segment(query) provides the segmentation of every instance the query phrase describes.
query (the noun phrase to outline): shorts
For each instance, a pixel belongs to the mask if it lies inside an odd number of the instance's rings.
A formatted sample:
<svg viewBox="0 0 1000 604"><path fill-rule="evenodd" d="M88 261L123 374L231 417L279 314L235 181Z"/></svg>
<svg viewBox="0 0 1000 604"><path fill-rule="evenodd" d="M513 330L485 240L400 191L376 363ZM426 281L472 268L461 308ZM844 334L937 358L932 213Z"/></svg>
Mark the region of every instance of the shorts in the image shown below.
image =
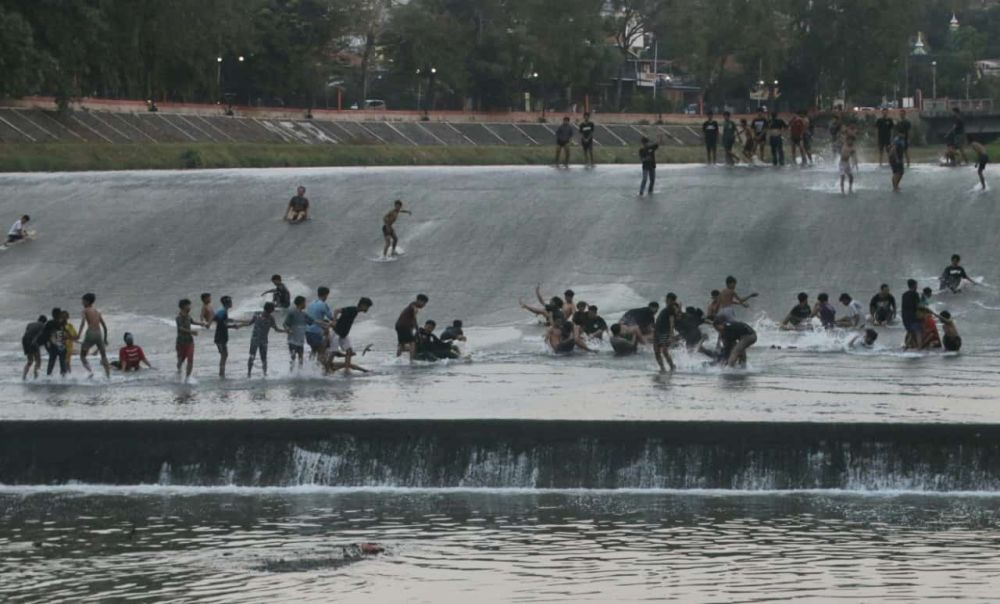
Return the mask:
<svg viewBox="0 0 1000 604"><path fill-rule="evenodd" d="M892 316L891 312L887 309L876 309L874 316L875 321L881 323L885 323L891 320Z"/></svg>
<svg viewBox="0 0 1000 604"><path fill-rule="evenodd" d="M289 351L291 355L304 355L304 345L289 343L288 344Z"/></svg>
<svg viewBox="0 0 1000 604"><path fill-rule="evenodd" d="M978 171L983 171L986 167L989 162L989 156L980 156L978 166Z"/></svg>
<svg viewBox="0 0 1000 604"><path fill-rule="evenodd" d="M593 141L592 139L590 140L582 140L581 142L581 146L583 150L588 151L592 149L593 145Z"/></svg>
<svg viewBox="0 0 1000 604"><path fill-rule="evenodd" d="M792 136L790 139L792 144L795 145L801 145L803 139L800 137Z"/></svg>
<svg viewBox="0 0 1000 604"><path fill-rule="evenodd" d="M567 354L573 352L576 346L576 341L571 339L561 341L555 348L555 352L559 354Z"/></svg>
<svg viewBox="0 0 1000 604"><path fill-rule="evenodd" d="M723 138L723 147L727 152L731 151L735 144L735 139Z"/></svg>
<svg viewBox="0 0 1000 604"><path fill-rule="evenodd" d="M960 350L962 344L962 340L960 336L953 336L945 335L943 339L943 346L946 351L952 352L956 352Z"/></svg>
<svg viewBox="0 0 1000 604"><path fill-rule="evenodd" d="M393 227L384 224L382 227L382 232L383 236L388 238L395 237L395 232Z"/></svg>
<svg viewBox="0 0 1000 604"><path fill-rule="evenodd" d="M268 346L266 341L262 343L255 340L251 339L250 345L250 349L249 353L251 357L255 356L259 353L262 360L266 360Z"/></svg>
<svg viewBox="0 0 1000 604"><path fill-rule="evenodd" d="M352 344L348 336L342 336L337 335L337 348L341 351L346 353L350 351L353 352Z"/></svg>
<svg viewBox="0 0 1000 604"><path fill-rule="evenodd" d="M734 304L719 309L716 314L716 318L721 318L726 320L731 321L735 320L736 310L736 305Z"/></svg>
<svg viewBox="0 0 1000 604"><path fill-rule="evenodd" d="M97 347L99 351L104 352L105 348L104 339L102 333L98 330L87 330L83 339L82 349L88 349L91 347Z"/></svg>
<svg viewBox="0 0 1000 604"><path fill-rule="evenodd" d="M22 234L9 234L7 237L7 243L10 243L24 239L24 235Z"/></svg>
<svg viewBox="0 0 1000 604"><path fill-rule="evenodd" d="M907 139L900 139L900 140L898 144L900 150L904 152L908 150L909 144L909 143Z"/></svg>
<svg viewBox="0 0 1000 604"><path fill-rule="evenodd" d="M967 142L966 135L963 133L959 134L955 134L952 138L952 142L955 147L959 149L963 148Z"/></svg>
<svg viewBox="0 0 1000 604"><path fill-rule="evenodd" d="M177 357L178 361L188 360L193 362L194 358L195 345L193 343L181 344L177 344L176 349Z"/></svg>
<svg viewBox="0 0 1000 604"><path fill-rule="evenodd" d="M324 347L324 338L322 332L306 332L305 336L306 338L306 342L314 352L320 350Z"/></svg>
<svg viewBox="0 0 1000 604"><path fill-rule="evenodd" d="M883 150L890 144L891 140L890 138L885 138L879 137L877 143L880 150Z"/></svg>
<svg viewBox="0 0 1000 604"><path fill-rule="evenodd" d="M704 142L707 149L713 150L717 148L718 144L718 141L716 137L707 137Z"/></svg>
<svg viewBox="0 0 1000 604"><path fill-rule="evenodd" d="M917 335L921 335L923 332L922 322L918 320L908 321L904 319L903 322L905 330L909 333Z"/></svg>
<svg viewBox="0 0 1000 604"><path fill-rule="evenodd" d="M216 340L215 344L219 353L222 355L228 355L228 341L224 341Z"/></svg>
<svg viewBox="0 0 1000 604"><path fill-rule="evenodd" d="M36 344L30 343L22 340L22 346L25 356L29 357L33 357L40 353L40 347Z"/></svg>
<svg viewBox="0 0 1000 604"><path fill-rule="evenodd" d="M394 329L396 329L397 336L397 340L399 345L409 344L415 342L415 337L413 328L403 327L398 326Z"/></svg>
<svg viewBox="0 0 1000 604"><path fill-rule="evenodd" d="M841 176L853 176L853 168L850 160L841 160L839 163L839 168Z"/></svg>
<svg viewBox="0 0 1000 604"><path fill-rule="evenodd" d="M655 335L655 339L657 346L670 346L671 335L667 332L657 332Z"/></svg>
<svg viewBox="0 0 1000 604"><path fill-rule="evenodd" d="M900 175L900 176L904 174L904 164L901 162L891 162L890 165L892 174L896 175Z"/></svg>
<svg viewBox="0 0 1000 604"><path fill-rule="evenodd" d="M693 347L701 343L703 339L703 335L699 329L692 329L685 332L681 332L680 334L688 347Z"/></svg>
<svg viewBox="0 0 1000 604"><path fill-rule="evenodd" d="M557 145L561 148L563 148L567 146L568 145L570 141L557 141Z"/></svg>

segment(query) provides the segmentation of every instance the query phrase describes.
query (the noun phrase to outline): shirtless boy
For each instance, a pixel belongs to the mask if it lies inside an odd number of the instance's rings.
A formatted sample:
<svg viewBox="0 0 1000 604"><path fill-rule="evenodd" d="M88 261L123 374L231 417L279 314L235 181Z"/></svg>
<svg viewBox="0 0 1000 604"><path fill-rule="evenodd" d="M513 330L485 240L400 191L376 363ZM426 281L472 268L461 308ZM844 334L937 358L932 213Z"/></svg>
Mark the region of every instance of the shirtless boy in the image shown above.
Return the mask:
<svg viewBox="0 0 1000 604"><path fill-rule="evenodd" d="M87 355L92 347L96 347L100 355L102 365L105 371L106 377L110 380L110 364L107 357L106 350L108 339L108 330L102 315L94 306L97 297L92 293L87 293L82 297L83 315L78 332L84 333L80 354L81 363L90 376L94 375L87 360Z"/></svg>
<svg viewBox="0 0 1000 604"><path fill-rule="evenodd" d="M387 257L391 246L391 251L393 256L397 255L396 248L398 241L398 237L395 231L394 225L400 214L404 213L412 215L411 211L403 209L403 202L400 200L395 200L393 208L383 218L383 222L382 231L385 242L383 253L383 257Z"/></svg>

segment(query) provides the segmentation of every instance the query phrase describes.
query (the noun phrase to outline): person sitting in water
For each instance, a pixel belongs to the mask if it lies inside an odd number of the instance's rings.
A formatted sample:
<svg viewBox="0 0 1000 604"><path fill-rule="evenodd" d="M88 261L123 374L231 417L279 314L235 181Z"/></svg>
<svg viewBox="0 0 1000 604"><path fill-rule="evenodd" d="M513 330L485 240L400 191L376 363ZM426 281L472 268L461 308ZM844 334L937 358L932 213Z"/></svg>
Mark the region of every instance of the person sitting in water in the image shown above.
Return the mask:
<svg viewBox="0 0 1000 604"><path fill-rule="evenodd" d="M134 336L130 333L124 333L124 340L125 345L119 349L118 361L111 361L111 366L124 372L137 371L141 368L141 364L145 364L147 368L153 369L146 357L142 348L134 344Z"/></svg>
<svg viewBox="0 0 1000 604"><path fill-rule="evenodd" d="M653 332L653 328L659 307L659 303L654 301L649 303L647 307L642 307L629 310L623 315L618 322L624 326L633 326L637 327L644 338L652 336Z"/></svg>
<svg viewBox="0 0 1000 604"><path fill-rule="evenodd" d="M297 189L297 194L290 200L284 217L287 222L292 223L302 222L308 220L309 202L305 196L306 188L300 185Z"/></svg>
<svg viewBox="0 0 1000 604"><path fill-rule="evenodd" d="M961 257L957 254L952 255L950 265L945 268L939 280L941 290L948 290L954 293L959 293L964 280L973 285L978 285L975 281L970 278L961 264Z"/></svg>
<svg viewBox="0 0 1000 604"><path fill-rule="evenodd" d="M554 353L559 354L570 354L577 348L589 352L596 352L588 347L571 321L564 319L560 324L551 326L546 333L546 342Z"/></svg>
<svg viewBox="0 0 1000 604"><path fill-rule="evenodd" d="M625 326L617 323L610 326L610 344L616 355L621 356L636 354L642 335L638 333L638 329L633 326Z"/></svg>
<svg viewBox="0 0 1000 604"><path fill-rule="evenodd" d="M836 325L835 315L836 311L832 304L830 304L828 294L824 293L820 293L817 297L817 302L814 307L812 316L819 318L824 329L833 329Z"/></svg>
<svg viewBox="0 0 1000 604"><path fill-rule="evenodd" d="M467 342L463 329L463 321L455 319L452 324L444 329L440 338L441 341L453 345L455 341Z"/></svg>
<svg viewBox="0 0 1000 604"><path fill-rule="evenodd" d="M869 307L869 311L874 325L879 326L885 325L895 320L897 309L895 297L891 294L890 289L888 284L882 284L878 293L872 297Z"/></svg>
<svg viewBox="0 0 1000 604"><path fill-rule="evenodd" d="M878 332L868 327L863 334L859 334L853 337L852 340L848 343L848 347L853 349L856 348L860 348L871 349L878 338Z"/></svg>
<svg viewBox="0 0 1000 604"><path fill-rule="evenodd" d="M451 344L443 342L433 333L436 327L436 322L432 320L427 320L423 327L419 328L416 333L416 352L415 356L418 360L435 361L441 359L454 359L459 358L460 354L458 348Z"/></svg>
<svg viewBox="0 0 1000 604"><path fill-rule="evenodd" d="M944 333L943 342L943 349L950 352L957 352L961 349L962 341L954 321L949 311L943 311L939 314L931 313L941 321Z"/></svg>
<svg viewBox="0 0 1000 604"><path fill-rule="evenodd" d="M543 302L541 307L533 307L519 300L520 307L525 310L542 318L545 323L550 326L565 317L563 309L565 305L563 300L557 296L553 296L547 303Z"/></svg>
<svg viewBox="0 0 1000 604"><path fill-rule="evenodd" d="M845 307L844 316L836 320L836 326L844 328L854 328L858 329L863 328L866 322L866 318L863 307L859 302L853 300L851 296L847 293L843 293L838 297L841 304Z"/></svg>
<svg viewBox="0 0 1000 604"><path fill-rule="evenodd" d="M597 339L603 339L604 334L608 330L608 326L606 322L598 313L598 307L593 305L588 305L581 328L583 332L588 338Z"/></svg>
<svg viewBox="0 0 1000 604"><path fill-rule="evenodd" d="M804 292L800 292L797 296L798 303L791 309L786 317L780 325L780 329L785 330L799 330L808 329L810 325L810 320L813 315L813 310L809 304L808 299L808 294Z"/></svg>
<svg viewBox="0 0 1000 604"><path fill-rule="evenodd" d="M572 320L575 326L579 327L582 331L586 318L588 304L584 301L577 301L572 316Z"/></svg>
<svg viewBox="0 0 1000 604"><path fill-rule="evenodd" d="M27 224L30 220L30 216L25 213L19 220L15 221L9 230L7 235L7 239L6 243L11 243L25 239L28 235Z"/></svg>
<svg viewBox="0 0 1000 604"><path fill-rule="evenodd" d="M745 366L747 361L746 350L758 341L756 333L747 323L735 321L728 321L724 318L718 316L712 324L718 333L722 347L716 361L723 366Z"/></svg>

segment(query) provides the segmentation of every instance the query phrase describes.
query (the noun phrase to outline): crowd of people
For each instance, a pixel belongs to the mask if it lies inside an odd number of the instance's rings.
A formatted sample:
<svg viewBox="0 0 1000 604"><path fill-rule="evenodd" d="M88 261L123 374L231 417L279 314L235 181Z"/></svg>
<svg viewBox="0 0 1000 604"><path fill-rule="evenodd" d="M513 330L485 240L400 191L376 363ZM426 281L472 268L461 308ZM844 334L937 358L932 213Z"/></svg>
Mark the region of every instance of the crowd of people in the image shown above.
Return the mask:
<svg viewBox="0 0 1000 604"><path fill-rule="evenodd" d="M222 296L216 309L211 293L201 293L201 310L194 316L190 299L179 299L175 326L176 371L188 380L194 368L195 343L199 335L214 328L213 340L219 355L218 376L225 379L229 352L230 331L244 328L251 330L246 376L251 378L258 358L264 376L268 373L269 333L273 331L286 335L290 370L303 369L306 357L318 364L326 376L336 372L369 371L354 362L356 356L363 356L372 348L369 344L356 354L350 335L356 319L371 309L373 302L369 297L361 297L355 305L332 308L328 302L330 291L326 286L317 288L315 300L308 303L304 296L293 296L276 273L271 280L273 287L260 295L272 297L261 309L245 319L231 317L234 302L230 296ZM48 355L46 375L52 375L58 365L60 376L71 374L75 347L79 344L79 361L90 377L93 373L88 357L92 351L98 356L106 377L110 378L112 370L131 372L153 368L132 333L126 332L116 360L108 360L109 330L102 314L95 306L96 296L91 292L82 297L83 310L79 330L73 327L68 310L53 308L49 316L41 315L27 326L22 337L22 347L26 361L21 378L26 380L31 373L37 380L41 371L43 349ZM466 341L461 320L456 320L438 336L435 332L437 322L428 320L418 327L417 314L426 304L429 298L421 294L401 312L395 326L398 341L397 356L408 354L410 358L425 361L457 358L462 354L456 343Z"/></svg>
<svg viewBox="0 0 1000 604"><path fill-rule="evenodd" d="M737 124L729 111L723 112L721 125L710 110L701 126L701 133L706 152L706 162L710 165L718 164L718 148L721 143L724 153L723 160L727 165L765 163L780 167L786 164L785 143L787 137L790 144L790 161L792 165L806 166L814 163L813 142L816 131L816 120L808 111L792 112L787 121L776 111L768 112L766 107L760 107L752 121L742 117ZM880 117L874 121L874 131L880 167L887 162L891 170L892 189L898 192L906 169L910 166L910 149L913 126L905 110L900 110L898 120L891 118L888 110L883 110ZM843 112L838 108L830 118L827 128L831 154L838 163L841 193L852 194L858 166L858 149L861 132L858 122L843 117ZM982 189L987 189L984 172L989 160L986 147L979 141L971 140L966 133L964 118L959 108L953 109L953 125L946 135L945 164L951 166L969 162L964 148L970 147L975 154L978 178ZM578 133L586 167L594 165L593 153L595 126L589 113L584 113L582 120L575 128L567 116L556 130L556 165L568 167L570 159L570 145ZM653 193L656 169L656 152L662 142L662 135L655 142L643 135L640 140L639 157L642 168L640 196Z"/></svg>
<svg viewBox="0 0 1000 604"><path fill-rule="evenodd" d="M673 292L666 294L663 307L656 300L643 307L631 309L609 327L596 306L577 299L573 290L566 290L562 296L544 297L539 286L535 290L538 306L519 301L521 308L541 318L546 326L544 339L549 351L564 356L579 351L594 353L605 338L616 355L635 355L645 343L650 345L657 363L662 371L675 368L670 350L681 347L709 358L710 363L725 366L745 366L748 349L757 342L757 333L751 326L736 319L737 309L749 307L749 302L759 294L740 295L736 290L737 280L730 275L722 290L712 290L705 310L692 306L684 307ZM962 341L954 320L948 311L936 312L931 309L932 288L924 287L922 294L917 292L918 283L911 278L898 308L888 284L883 284L871 300L867 310L847 292L839 295L840 310L832 304L827 293L820 293L812 305L806 292L799 293L795 304L779 325L780 330L806 331L840 329L857 334L847 342L850 348L872 348L879 337L877 328L895 324L898 315L905 330L903 350L922 351L940 349L954 353L961 349ZM965 283L976 285L961 265L959 256L955 254L939 279L940 291L958 293ZM715 346L705 346L709 338L700 329L707 324L716 332ZM940 322L944 336L940 336L936 321Z"/></svg>

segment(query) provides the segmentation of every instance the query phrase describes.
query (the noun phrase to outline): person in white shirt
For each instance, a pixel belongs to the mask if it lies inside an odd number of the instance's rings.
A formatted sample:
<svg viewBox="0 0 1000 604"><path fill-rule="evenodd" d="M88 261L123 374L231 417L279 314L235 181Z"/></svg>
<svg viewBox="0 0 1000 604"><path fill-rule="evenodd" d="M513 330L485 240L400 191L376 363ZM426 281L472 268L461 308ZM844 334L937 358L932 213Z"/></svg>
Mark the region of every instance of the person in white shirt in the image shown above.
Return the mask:
<svg viewBox="0 0 1000 604"><path fill-rule="evenodd" d="M845 308L841 318L836 320L837 327L852 328L863 328L866 322L866 315L863 307L859 302L852 300L851 296L846 293L842 293L838 299Z"/></svg>
<svg viewBox="0 0 1000 604"><path fill-rule="evenodd" d="M30 219L30 215L23 215L20 219L15 222L10 229L7 235L7 243L10 243L24 239L27 235L26 226Z"/></svg>

